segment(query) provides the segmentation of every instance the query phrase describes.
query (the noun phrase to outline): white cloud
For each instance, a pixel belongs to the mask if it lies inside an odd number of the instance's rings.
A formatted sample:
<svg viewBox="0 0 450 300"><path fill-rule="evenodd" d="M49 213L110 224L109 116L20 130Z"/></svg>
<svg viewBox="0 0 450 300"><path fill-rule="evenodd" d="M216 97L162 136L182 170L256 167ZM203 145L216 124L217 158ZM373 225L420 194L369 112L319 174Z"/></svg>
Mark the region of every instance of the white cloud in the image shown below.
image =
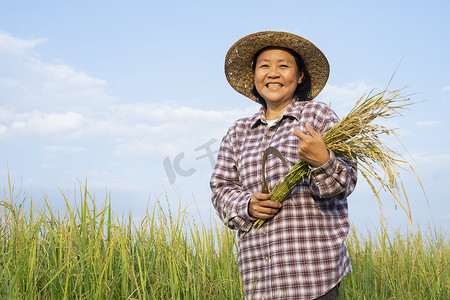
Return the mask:
<svg viewBox="0 0 450 300"><path fill-rule="evenodd" d="M255 113L254 108L239 110L218 111L208 110L204 110L184 106L180 107L164 104L129 104L123 105L115 107L118 115L116 119L117 123L108 125L113 126L117 126L115 132L121 132L121 142L115 150L115 155L122 156L128 155L142 157L149 157L173 155L187 151L192 151L196 148L206 143L213 138L220 141L222 137L235 120ZM219 143L214 146L218 147Z"/></svg>
<svg viewBox="0 0 450 300"><path fill-rule="evenodd" d="M42 39L23 40L13 37L0 31L0 61L2 65L2 76L0 76L0 91L2 95L2 106L23 110L42 110L54 112L60 112L69 110L76 111L84 111L86 106L93 107L105 107L115 99L105 92L106 81L94 78L83 72L76 71L72 67L60 63L56 64L44 62L33 53L34 47L46 40Z"/></svg>
<svg viewBox="0 0 450 300"><path fill-rule="evenodd" d="M3 125L0 124L0 137L4 135L6 135L7 131L7 127Z"/></svg>
<svg viewBox="0 0 450 300"><path fill-rule="evenodd" d="M40 111L12 114L14 120L12 122L10 127L14 134L39 134L46 135L44 134L65 133L63 132L78 130L86 126L87 120L80 114L72 112L50 114Z"/></svg>
<svg viewBox="0 0 450 300"><path fill-rule="evenodd" d="M19 56L23 55L34 48L39 44L43 43L47 40L43 39L32 39L24 40L15 38L11 36L7 33L3 31L0 31L0 52L4 52Z"/></svg>
<svg viewBox="0 0 450 300"><path fill-rule="evenodd" d="M46 153L47 157L51 157L55 155L63 155L74 154L85 153L86 151L87 150L83 147L75 146L60 146L50 145L48 146L44 146L43 149Z"/></svg>
<svg viewBox="0 0 450 300"><path fill-rule="evenodd" d="M417 128L418 127L432 127L439 126L445 124L445 122L441 121L420 121L416 123Z"/></svg>
<svg viewBox="0 0 450 300"><path fill-rule="evenodd" d="M169 143L158 140L152 143L150 140L145 141L133 140L131 141L127 141L117 146L115 152L114 150L114 155L119 156L147 157L155 157L155 155L164 155L164 153L173 153L173 149Z"/></svg>
<svg viewBox="0 0 450 300"><path fill-rule="evenodd" d="M21 121L14 121L11 125L11 129L17 130L19 131L23 130L27 127L25 122Z"/></svg>
<svg viewBox="0 0 450 300"><path fill-rule="evenodd" d="M30 120L29 124L31 128L33 128L40 133L61 132L65 131L74 130L81 127L85 121L85 118L81 115L77 113L71 112L63 114L51 114L47 115L40 119Z"/></svg>
<svg viewBox="0 0 450 300"><path fill-rule="evenodd" d="M22 135L38 134L43 137L64 138L65 142L76 139L104 139L112 142L116 155L147 156L157 153L174 153L195 147L206 142L212 137L220 139L230 125L237 119L255 113L255 108L225 111L216 111L164 103L134 103L122 104L113 102L114 98L106 93L105 88L107 83L103 80L92 77L83 72L76 71L70 66L59 63L55 64L43 61L33 51L38 44L45 42L44 38L30 40L15 38L1 31L0 36L0 60L5 69L4 76L0 76L0 93L3 97L0 112L0 136L4 137L10 134L20 139Z"/></svg>
<svg viewBox="0 0 450 300"><path fill-rule="evenodd" d="M428 166L429 168L432 166L437 166L439 167L446 166L450 165L450 153L446 152L438 151L433 152L429 151L430 152L422 153L412 153L411 155L413 159L413 161L419 164Z"/></svg>
<svg viewBox="0 0 450 300"><path fill-rule="evenodd" d="M87 140L106 140L113 143L117 147L114 151L115 155L145 157L166 154L176 154L183 151L188 151L202 145L212 138L220 140L227 130L236 119L253 114L255 109L222 111L204 110L187 107L179 107L166 104L141 104L111 105L106 113L98 114L94 111L86 115L75 112L55 113L50 113L43 111L21 112L8 111L4 109L0 110L0 120L4 125L2 132L4 137L8 132L18 138L35 134L39 134L43 139L50 138L56 139L61 138L66 142L82 139Z"/></svg>
<svg viewBox="0 0 450 300"><path fill-rule="evenodd" d="M358 100L364 95L366 95L372 91L374 87L365 82L359 82L355 83L350 83L343 86L329 85L331 84L326 85L324 89L316 99L327 104L331 104L331 108L337 113L339 117L345 116Z"/></svg>
<svg viewBox="0 0 450 300"><path fill-rule="evenodd" d="M169 120L173 120L183 122L187 121L191 122L195 120L218 122L231 122L237 119L237 118L247 116L256 112L254 107L245 109L239 109L224 111L202 110L202 109L176 105L177 104L153 103L135 103L131 104L126 104L113 106L115 111L119 116L126 119L169 122Z"/></svg>
<svg viewBox="0 0 450 300"><path fill-rule="evenodd" d="M14 115L13 115L12 111L9 110L5 108L0 107L0 122L6 122L10 121L14 119Z"/></svg>
<svg viewBox="0 0 450 300"><path fill-rule="evenodd" d="M443 91L450 91L450 86L445 86L447 87L443 87L442 90Z"/></svg>

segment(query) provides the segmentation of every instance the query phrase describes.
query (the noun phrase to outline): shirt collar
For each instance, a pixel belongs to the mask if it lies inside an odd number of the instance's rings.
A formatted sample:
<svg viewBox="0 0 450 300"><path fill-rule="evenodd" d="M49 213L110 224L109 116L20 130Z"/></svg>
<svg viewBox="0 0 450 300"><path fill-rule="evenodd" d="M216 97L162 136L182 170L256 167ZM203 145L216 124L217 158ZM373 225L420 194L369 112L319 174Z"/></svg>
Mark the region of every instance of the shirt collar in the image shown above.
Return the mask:
<svg viewBox="0 0 450 300"><path fill-rule="evenodd" d="M302 108L306 101L302 101L295 98L294 98L289 105L285 110L283 113L281 118L286 117L292 117L298 120ZM258 112L251 118L250 122L251 128L255 128L260 123L267 124L267 121L265 117L266 110L262 104Z"/></svg>

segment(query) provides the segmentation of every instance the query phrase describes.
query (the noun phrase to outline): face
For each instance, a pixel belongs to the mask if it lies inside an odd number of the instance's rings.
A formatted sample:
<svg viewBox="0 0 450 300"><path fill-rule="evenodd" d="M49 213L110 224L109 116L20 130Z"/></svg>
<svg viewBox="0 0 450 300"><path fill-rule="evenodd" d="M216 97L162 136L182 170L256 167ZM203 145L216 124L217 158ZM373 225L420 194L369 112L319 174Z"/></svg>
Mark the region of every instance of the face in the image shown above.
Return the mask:
<svg viewBox="0 0 450 300"><path fill-rule="evenodd" d="M276 106L283 105L291 101L293 97L298 84L300 84L303 77L303 73L299 74L299 73L295 59L290 53L282 49L271 48L262 52L257 58L255 65L254 81L256 90L264 99L269 107L274 105Z"/></svg>

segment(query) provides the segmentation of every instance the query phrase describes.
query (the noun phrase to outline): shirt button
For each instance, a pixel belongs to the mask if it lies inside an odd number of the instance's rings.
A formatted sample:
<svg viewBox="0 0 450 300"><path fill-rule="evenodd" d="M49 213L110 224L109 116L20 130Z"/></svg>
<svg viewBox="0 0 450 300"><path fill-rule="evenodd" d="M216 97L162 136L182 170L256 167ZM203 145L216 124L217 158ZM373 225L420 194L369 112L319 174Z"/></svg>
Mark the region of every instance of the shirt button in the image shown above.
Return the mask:
<svg viewBox="0 0 450 300"><path fill-rule="evenodd" d="M267 255L265 258L266 262L269 262L269 257Z"/></svg>
<svg viewBox="0 0 450 300"><path fill-rule="evenodd" d="M273 136L272 135L272 133L271 132L267 132L266 136L269 137Z"/></svg>
<svg viewBox="0 0 450 300"><path fill-rule="evenodd" d="M266 233L265 229L264 231L263 229L262 234L265 235Z"/></svg>
<svg viewBox="0 0 450 300"><path fill-rule="evenodd" d="M261 155L262 158L264 156L264 152L262 152Z"/></svg>

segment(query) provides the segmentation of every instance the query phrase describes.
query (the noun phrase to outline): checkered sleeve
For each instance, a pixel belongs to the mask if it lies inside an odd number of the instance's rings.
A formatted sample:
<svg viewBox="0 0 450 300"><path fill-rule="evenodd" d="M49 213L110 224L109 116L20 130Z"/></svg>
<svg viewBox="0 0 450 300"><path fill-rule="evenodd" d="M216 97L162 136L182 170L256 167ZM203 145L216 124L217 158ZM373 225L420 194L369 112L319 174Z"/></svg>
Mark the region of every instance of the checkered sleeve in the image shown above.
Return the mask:
<svg viewBox="0 0 450 300"><path fill-rule="evenodd" d="M357 181L356 170L354 167L354 162L340 158L337 158L334 153L330 150L330 158L325 164L317 168L311 167L311 189L312 193L321 198L342 200L349 196L354 189Z"/></svg>
<svg viewBox="0 0 450 300"><path fill-rule="evenodd" d="M210 185L212 192L212 202L221 220L231 229L237 229L241 231L250 231L253 219L248 212L248 207L249 201L252 195L251 193L243 189L239 179L239 173L237 167L237 159L230 139L231 133L229 132L222 141L218 155L217 162L212 176L210 181Z"/></svg>

